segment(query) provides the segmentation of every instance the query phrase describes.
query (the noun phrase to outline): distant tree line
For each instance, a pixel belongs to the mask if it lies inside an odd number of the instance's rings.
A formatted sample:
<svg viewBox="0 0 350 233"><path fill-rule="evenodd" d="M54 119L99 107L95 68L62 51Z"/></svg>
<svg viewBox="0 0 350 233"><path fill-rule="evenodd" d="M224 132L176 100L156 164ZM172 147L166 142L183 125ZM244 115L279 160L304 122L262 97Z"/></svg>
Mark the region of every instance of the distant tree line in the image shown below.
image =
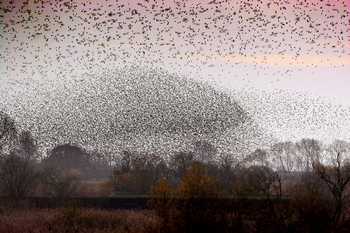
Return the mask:
<svg viewBox="0 0 350 233"><path fill-rule="evenodd" d="M58 145L47 153L45 159L38 151L37 143L30 131L20 131L13 120L6 113L0 113L0 195L18 200L31 196L41 195L62 198L74 196L81 196L95 188L105 190L101 195L117 196L122 195L150 195L154 197L162 197L164 201L155 204L164 217L168 208L168 201L174 198L221 198L226 197L241 198L262 198L268 200L273 200L286 198L294 202L299 214L312 222L312 216L317 215L319 219L326 218L334 230L349 219L350 146L348 142L338 140L327 146L314 139L303 139L297 142L279 142L266 149L260 148L249 154L238 157L230 153L221 154L213 145L206 141L199 141L194 144L194 149L190 151L180 151L166 156L144 152L138 152L126 150L117 155L108 155L94 151L88 151L79 145L71 144Z"/></svg>

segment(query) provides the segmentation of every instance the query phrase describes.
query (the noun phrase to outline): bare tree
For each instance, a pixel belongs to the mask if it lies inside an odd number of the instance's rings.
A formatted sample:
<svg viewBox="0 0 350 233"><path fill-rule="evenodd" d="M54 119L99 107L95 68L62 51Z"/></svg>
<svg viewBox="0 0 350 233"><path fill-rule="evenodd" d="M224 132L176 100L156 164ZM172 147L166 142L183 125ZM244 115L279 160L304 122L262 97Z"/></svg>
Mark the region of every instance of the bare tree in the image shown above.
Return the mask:
<svg viewBox="0 0 350 233"><path fill-rule="evenodd" d="M279 175L270 168L266 166L261 165L259 166L253 166L249 167L246 174L247 184L249 188L253 190L255 194L260 195L266 198L270 198L273 195L277 195L279 198L281 195L281 184L280 180Z"/></svg>
<svg viewBox="0 0 350 233"><path fill-rule="evenodd" d="M219 176L219 180L226 192L231 193L232 191L232 187L235 180L234 179L234 172L236 163L235 158L231 153L220 153L218 156Z"/></svg>
<svg viewBox="0 0 350 233"><path fill-rule="evenodd" d="M273 154L275 161L278 167L276 168L279 170L288 173L292 172L296 167L296 147L294 143L290 142L279 142L281 143L277 143L272 146L271 151Z"/></svg>
<svg viewBox="0 0 350 233"><path fill-rule="evenodd" d="M6 114L2 112L0 112L0 157L3 153L3 150L7 145L8 149L7 147L8 151L10 149L9 147L13 146L17 136L17 131L14 120L12 119Z"/></svg>
<svg viewBox="0 0 350 233"><path fill-rule="evenodd" d="M195 161L194 154L191 152L180 152L175 154L171 157L170 166L175 172L178 177L182 177L185 173L191 166L194 162Z"/></svg>
<svg viewBox="0 0 350 233"><path fill-rule="evenodd" d="M275 197L281 197L281 183L280 178L277 172L273 171L270 167L262 165L254 165L247 168L243 167L236 171L236 182L233 188L234 194L243 197L257 196L269 199L274 196Z"/></svg>
<svg viewBox="0 0 350 233"><path fill-rule="evenodd" d="M263 166L269 166L268 153L266 150L262 149L256 149L255 151L251 153L250 157L253 159L252 163L256 165Z"/></svg>
<svg viewBox="0 0 350 233"><path fill-rule="evenodd" d="M59 169L47 166L44 170L42 174L43 174L43 181L45 188L44 193L45 191L45 194L51 197L60 198L64 198L71 197L77 194L80 182L80 175L78 171L76 170L64 171L60 171Z"/></svg>
<svg viewBox="0 0 350 233"><path fill-rule="evenodd" d="M313 169L315 173L326 185L333 197L335 204L334 216L333 220L335 225L339 225L344 218L345 209L346 205L345 205L347 197L346 192L350 182L350 163L349 158L350 148L350 144L346 142L337 140L331 145L329 147L322 156L315 157L313 161Z"/></svg>
<svg viewBox="0 0 350 233"><path fill-rule="evenodd" d="M322 151L322 147L321 142L318 141L314 139L303 139L295 144L299 152L302 156L302 159L299 161L301 162L300 166L305 169L306 172L310 172L312 167L312 161L320 157Z"/></svg>
<svg viewBox="0 0 350 233"><path fill-rule="evenodd" d="M208 163L213 162L217 153L218 152L216 147L209 142L207 141L201 140L194 142L194 155L195 159L199 161L204 163Z"/></svg>
<svg viewBox="0 0 350 233"><path fill-rule="evenodd" d="M6 196L11 197L17 200L26 197L34 191L39 177L39 173L37 167L35 155L37 151L37 149L35 141L32 137L30 132L25 131L20 134L19 139L19 144L8 154L4 155L0 164L0 190L2 194Z"/></svg>
<svg viewBox="0 0 350 233"><path fill-rule="evenodd" d="M113 172L112 181L116 193L122 193L146 194L151 191L151 187L157 183L160 179L164 178L168 178L170 175L170 171L166 162L163 157L156 154L148 153L137 152L123 151L124 156L121 159L121 165L115 168Z"/></svg>
<svg viewBox="0 0 350 233"><path fill-rule="evenodd" d="M21 151L23 157L27 160L35 160L39 158L39 155L36 141L33 137L31 132L29 131L23 131L19 136L19 148Z"/></svg>

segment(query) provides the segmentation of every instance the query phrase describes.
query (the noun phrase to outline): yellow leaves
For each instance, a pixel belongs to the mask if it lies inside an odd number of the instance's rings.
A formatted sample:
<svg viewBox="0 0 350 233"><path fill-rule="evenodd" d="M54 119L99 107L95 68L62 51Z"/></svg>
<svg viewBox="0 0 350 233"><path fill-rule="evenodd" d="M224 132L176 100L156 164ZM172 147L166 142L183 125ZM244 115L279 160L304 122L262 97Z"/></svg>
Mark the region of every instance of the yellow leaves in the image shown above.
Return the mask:
<svg viewBox="0 0 350 233"><path fill-rule="evenodd" d="M182 198L204 198L213 197L217 196L219 192L217 183L215 179L211 177L206 174L206 170L204 166L200 164L194 164L186 173L182 179L177 190L177 194Z"/></svg>
<svg viewBox="0 0 350 233"><path fill-rule="evenodd" d="M153 197L160 198L169 198L173 195L174 191L172 187L170 185L166 179L161 179L154 187L153 185L151 192Z"/></svg>
<svg viewBox="0 0 350 233"><path fill-rule="evenodd" d="M206 168L204 165L195 163L188 169L183 177L177 187L173 188L166 179L161 179L152 189L152 196L157 198L161 198L168 199L174 197L182 199L195 198L208 198L215 197L219 194L219 190L217 181L212 177L207 174Z"/></svg>

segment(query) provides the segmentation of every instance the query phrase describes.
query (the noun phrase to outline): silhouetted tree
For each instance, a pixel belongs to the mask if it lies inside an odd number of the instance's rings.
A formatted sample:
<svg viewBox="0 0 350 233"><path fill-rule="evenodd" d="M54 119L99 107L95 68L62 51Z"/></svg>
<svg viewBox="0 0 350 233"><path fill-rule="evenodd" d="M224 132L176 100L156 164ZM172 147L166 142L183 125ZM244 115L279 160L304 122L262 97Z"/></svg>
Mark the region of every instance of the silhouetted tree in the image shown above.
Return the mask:
<svg viewBox="0 0 350 233"><path fill-rule="evenodd" d="M268 156L269 156L267 151L263 149L256 149L255 151L251 153L251 157L254 158L253 163L254 164L260 166L270 166L270 162Z"/></svg>
<svg viewBox="0 0 350 233"><path fill-rule="evenodd" d="M194 158L198 161L205 163L209 163L214 161L215 159L215 157L218 152L215 146L208 142L209 141L199 140L201 141L196 141L194 144L194 150L193 155L194 153Z"/></svg>
<svg viewBox="0 0 350 233"><path fill-rule="evenodd" d="M0 156L4 154L3 148L4 150L6 146L7 148L8 152L14 144L15 144L17 136L17 131L14 120L12 119L6 114L0 111Z"/></svg>
<svg viewBox="0 0 350 233"><path fill-rule="evenodd" d="M51 197L60 198L66 198L71 197L77 195L79 185L81 180L79 171L74 169L68 170L61 170L56 167L51 167L47 166L42 173L44 177L42 177L44 188L44 194Z"/></svg>
<svg viewBox="0 0 350 233"><path fill-rule="evenodd" d="M60 170L63 174L67 172L74 170L78 171L82 179L88 179L90 175L94 169L89 159L89 153L85 149L78 145L72 144L64 144L62 145L58 145L50 151L47 157L43 161L43 166L52 168Z"/></svg>
<svg viewBox="0 0 350 233"><path fill-rule="evenodd" d="M296 147L294 143L290 142L281 142L274 144L271 149L271 151L273 154L275 161L278 170L287 173L289 173L295 170L297 166L296 159Z"/></svg>
<svg viewBox="0 0 350 233"><path fill-rule="evenodd" d="M91 169L87 170L86 173L88 174L86 174L88 178L99 179L107 179L111 176L112 172L112 167L108 161L109 159L106 154L101 153L96 150L92 151L89 151L87 155L89 163L90 163Z"/></svg>
<svg viewBox="0 0 350 233"><path fill-rule="evenodd" d="M310 172L310 171L312 167L312 161L320 157L322 150L322 146L320 142L314 139L302 139L302 140L296 143L297 148L299 152L300 153L301 153L303 158L299 161L303 163L300 165L305 171L306 172Z"/></svg>
<svg viewBox="0 0 350 233"><path fill-rule="evenodd" d="M251 190L253 195L261 196L266 198L270 198L272 195L276 195L281 196L281 187L280 178L277 172L275 172L270 168L266 166L252 166L247 169L246 178L247 186Z"/></svg>
<svg viewBox="0 0 350 233"><path fill-rule="evenodd" d="M211 198L216 197L220 194L218 182L215 178L208 175L206 167L199 163L194 163L186 172L183 177L178 187L178 195L183 198Z"/></svg>
<svg viewBox="0 0 350 233"><path fill-rule="evenodd" d="M160 156L154 154L142 153L136 152L124 151L121 160L121 165L116 168L113 173L112 181L116 192L121 193L148 194L151 190L151 187L159 181L160 179L165 178L170 176L168 167L164 159Z"/></svg>
<svg viewBox="0 0 350 233"><path fill-rule="evenodd" d="M175 153L171 158L170 164L170 168L175 172L175 176L179 179L184 175L188 168L190 168L194 161L195 161L195 157L193 153L191 152L177 152L179 153Z"/></svg>
<svg viewBox="0 0 350 233"><path fill-rule="evenodd" d="M19 139L19 144L8 154L4 156L0 164L0 185L1 193L6 196L11 197L17 200L26 197L31 194L34 190L38 182L40 173L37 166L37 160L35 156L37 153L37 148L36 143L29 131L25 131L20 134Z"/></svg>
<svg viewBox="0 0 350 233"><path fill-rule="evenodd" d="M336 226L340 224L344 220L345 214L345 204L348 197L346 195L347 188L349 187L350 181L350 144L344 141L337 140L331 145L327 149L324 154L314 158L313 161L313 169L316 175L325 183L333 197L335 203L335 207L333 221Z"/></svg>

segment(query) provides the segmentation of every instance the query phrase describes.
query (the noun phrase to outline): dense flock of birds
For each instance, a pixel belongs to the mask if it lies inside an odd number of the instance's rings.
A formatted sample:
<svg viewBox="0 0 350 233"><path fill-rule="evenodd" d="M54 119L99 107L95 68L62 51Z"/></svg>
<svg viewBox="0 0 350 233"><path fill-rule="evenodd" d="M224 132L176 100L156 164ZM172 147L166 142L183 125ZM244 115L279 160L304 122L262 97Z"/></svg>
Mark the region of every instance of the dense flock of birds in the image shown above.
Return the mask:
<svg viewBox="0 0 350 233"><path fill-rule="evenodd" d="M154 82L158 85L164 85L158 89L170 95L172 78L159 81L158 75L153 72L159 68L178 73L187 66L197 70L212 66L212 61L219 57L233 57L233 65L242 66L242 73L236 74L245 77L244 69L256 69L258 74L270 70L274 61L269 61L264 65L252 64L250 60L263 59L269 60L269 56L284 55L296 60L301 56L308 55L312 56L323 55L326 61L329 55L336 57L349 56L350 32L350 21L349 6L346 1L306 0L260 1L246 0L235 1L225 0L211 0L207 1L183 0L166 1L152 0L127 1L117 0L92 1L76 0L64 1L42 0L5 0L0 2L0 85L0 104L12 105L12 111L21 113L19 118L39 124L51 119L45 126L35 126L40 133L56 131L57 134L68 134L62 140L76 140L87 143L98 142L100 137L85 141L90 132L81 132L80 139L67 133L71 127L60 129L64 122L74 123L74 119L80 119L71 108L76 108L85 111L79 104L87 98L105 99L99 105L89 107L108 115L116 109L102 107L104 103L130 100L121 96L119 86L124 90L141 88L146 94L148 86ZM189 93L179 94L180 101L187 103L179 107L188 106L188 99L195 98L199 106L218 94L208 90L189 87ZM99 81L111 79L120 80L127 76L134 80L131 88L128 82L114 84ZM159 102L154 94L146 109L154 105L160 109L166 102L166 96ZM192 116L205 118L213 112L204 111L199 114L191 111ZM90 127L104 123L101 119L93 118L89 121ZM219 112L225 117L230 116L232 108L226 107L228 112ZM303 68L315 68L317 64L307 63ZM133 98L129 105L138 106L137 98ZM149 77L148 85L139 75ZM48 117L50 111L57 116ZM288 75L288 70L278 76ZM72 100L77 95L81 101ZM132 111L126 117L136 114ZM161 115L154 118L161 121ZM232 101L234 108L239 105ZM58 111L64 112L60 117ZM59 140L52 137L51 141ZM177 101L168 103L174 105ZM84 123L76 122L79 126Z"/></svg>
<svg viewBox="0 0 350 233"><path fill-rule="evenodd" d="M310 54L326 55L333 54L341 56L349 51L349 9L345 1L302 1L298 0L282 1L198 1L116 1L112 0L100 1L33 1L29 0L15 1L8 0L1 3L2 33L1 32L2 49L1 58L6 70L15 70L26 76L31 76L30 71L44 75L52 72L66 75L75 72L77 64L88 72L96 72L97 68L103 69L109 65L132 62L138 64L143 63L159 65L166 63L169 58L188 59L215 55L226 56L232 54L239 54L243 56L287 54L296 58L301 55Z"/></svg>

